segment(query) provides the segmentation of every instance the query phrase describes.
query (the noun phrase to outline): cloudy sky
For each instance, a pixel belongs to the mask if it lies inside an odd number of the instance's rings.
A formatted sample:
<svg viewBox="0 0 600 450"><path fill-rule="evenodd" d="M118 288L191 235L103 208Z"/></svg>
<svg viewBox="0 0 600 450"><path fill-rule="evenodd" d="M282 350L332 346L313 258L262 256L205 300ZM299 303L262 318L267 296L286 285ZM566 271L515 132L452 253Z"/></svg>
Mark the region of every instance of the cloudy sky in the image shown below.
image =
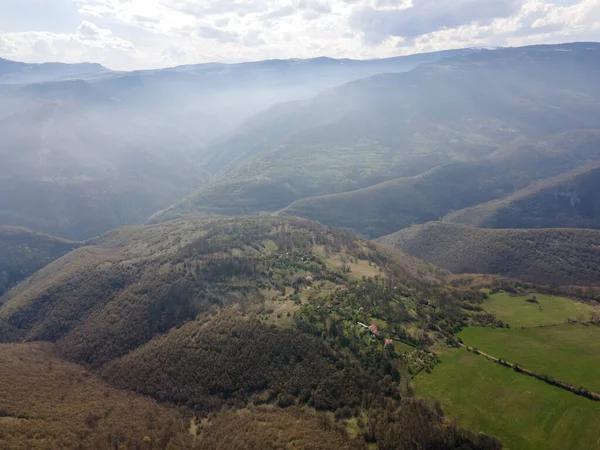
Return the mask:
<svg viewBox="0 0 600 450"><path fill-rule="evenodd" d="M94 61L115 69L152 68L211 61L233 62L277 58L305 58L319 56L367 58L401 55L419 52L473 46L507 46L574 41L600 41L600 0L0 0L0 57L31 62L58 61L71 62Z"/></svg>

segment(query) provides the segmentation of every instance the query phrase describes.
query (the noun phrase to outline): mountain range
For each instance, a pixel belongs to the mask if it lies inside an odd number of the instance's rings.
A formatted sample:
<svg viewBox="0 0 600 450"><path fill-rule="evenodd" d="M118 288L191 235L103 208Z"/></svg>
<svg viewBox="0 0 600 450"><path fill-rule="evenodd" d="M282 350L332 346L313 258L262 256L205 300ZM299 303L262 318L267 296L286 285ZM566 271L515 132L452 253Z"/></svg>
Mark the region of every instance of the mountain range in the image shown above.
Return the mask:
<svg viewBox="0 0 600 450"><path fill-rule="evenodd" d="M152 214L171 205L209 181L213 167L206 162L206 144L261 110L277 103L313 95L322 89L383 71L407 71L424 62L436 61L443 57L470 52L463 50L370 61L337 60L326 58L307 60L268 61L230 65L206 64L151 71L113 72L89 65L33 65L5 62L0 67L0 132L3 136L0 153L3 163L0 173L0 189L8 194L0 197L0 224L26 227L70 239L90 238L115 227L142 223ZM27 76L31 73L40 74L35 83ZM75 75L89 68L84 77Z"/></svg>
<svg viewBox="0 0 600 450"><path fill-rule="evenodd" d="M438 219L453 211L506 196L541 179L548 178L597 160L597 122L600 94L595 76L600 68L599 46L592 43L560 46L544 46L474 52L425 65L407 73L378 75L327 91L309 100L276 106L250 120L234 134L214 143L205 164L217 173L209 184L174 206L153 216L153 222L191 214L255 214L282 210L281 214L298 215L332 225L350 228L368 236L377 237L410 225Z"/></svg>

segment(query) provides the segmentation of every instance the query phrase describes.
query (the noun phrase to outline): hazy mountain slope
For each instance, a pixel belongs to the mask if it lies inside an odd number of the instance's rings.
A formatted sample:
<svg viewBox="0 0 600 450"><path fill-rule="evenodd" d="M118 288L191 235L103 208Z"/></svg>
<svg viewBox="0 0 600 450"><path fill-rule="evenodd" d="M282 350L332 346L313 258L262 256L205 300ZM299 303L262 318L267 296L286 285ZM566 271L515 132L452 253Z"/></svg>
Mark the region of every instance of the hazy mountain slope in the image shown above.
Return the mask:
<svg viewBox="0 0 600 450"><path fill-rule="evenodd" d="M0 224L22 226L66 238L81 239L92 237L117 226L140 223L153 213L185 195L202 183L207 174L187 156L191 145L184 138L167 141L168 136L161 136L164 129L156 125L151 113L128 111L83 80L29 86L6 94L4 99L19 106L0 119L0 133L3 137L0 147L0 157L3 162L0 172Z"/></svg>
<svg viewBox="0 0 600 450"><path fill-rule="evenodd" d="M600 131L580 131L530 141L519 140L488 157L473 161L455 163L443 166L418 176L389 181L368 188L346 193L298 200L283 210L281 214L305 217L328 225L349 228L371 237L378 237L412 225L440 219L450 212L505 196L529 185L536 180L547 178L565 171L600 160Z"/></svg>
<svg viewBox="0 0 600 450"><path fill-rule="evenodd" d="M22 226L66 238L85 239L119 226L143 223L152 214L169 206L203 185L210 175L203 147L221 133L228 131L253 114L278 102L303 98L335 85L383 71L395 72L409 70L422 63L469 51L455 51L370 61L339 60L324 58L309 60L268 61L239 64L207 64L146 71L101 73L79 79L33 83L22 77L19 84L3 84L0 76L0 147L0 188L4 194L0 200L0 225ZM2 61L4 71L37 70L42 67ZM278 201L271 209L281 208Z"/></svg>
<svg viewBox="0 0 600 450"><path fill-rule="evenodd" d="M300 194L288 183L284 181L275 181L261 176L251 179L244 179L232 181L226 181L209 184L165 210L158 212L149 218L148 223L157 223L189 216L206 214L227 215L254 215L271 212L291 203L300 198Z"/></svg>
<svg viewBox="0 0 600 450"><path fill-rule="evenodd" d="M503 199L496 200L452 213L446 217L443 221L487 228L600 228L600 165L596 163L534 184Z"/></svg>
<svg viewBox="0 0 600 450"><path fill-rule="evenodd" d="M160 220L176 217L183 211L216 212L212 205L236 203L231 197L240 194L254 204L252 212L266 211L276 205L282 207L289 196L278 197L277 192L282 184L298 198L356 190L391 179L415 175L449 162L473 160L487 155L516 139L598 127L596 116L600 108L600 90L593 80L600 72L600 45L576 45L529 47L476 52L420 67L408 73L381 75L357 81L323 93L309 100L276 106L252 119L230 136L213 144L203 163L212 171L222 171L212 180L221 187L203 189L153 219ZM252 190L244 184L260 186L265 205L252 198ZM223 182L233 184L231 189L222 188Z"/></svg>
<svg viewBox="0 0 600 450"><path fill-rule="evenodd" d="M456 273L486 273L503 275L537 283L564 285L568 284L579 285L600 284L600 231L577 229L513 230L482 229L447 223L433 222L427 224L406 229L380 239L383 242Z"/></svg>
<svg viewBox="0 0 600 450"><path fill-rule="evenodd" d="M67 78L78 78L96 76L112 72L99 64L87 63L76 64L54 63L49 63L35 64L12 61L0 58L0 84L7 83L26 83L55 80Z"/></svg>
<svg viewBox="0 0 600 450"><path fill-rule="evenodd" d="M32 274L51 262L61 257L81 244L75 242L64 240L30 231L22 228L0 227L0 297L9 288Z"/></svg>
<svg viewBox="0 0 600 450"><path fill-rule="evenodd" d="M92 81L97 89L127 105L135 105L142 110L157 109L164 115L168 125L176 130L182 130L196 142L195 155L202 163L206 154L200 150L207 144L224 133L230 132L251 116L277 103L306 98L328 88L354 80L386 72L394 73L408 71L423 63L437 61L446 57L469 53L469 49L446 51L377 60L356 60L327 58L278 60L271 60L233 64L208 63L155 70L148 70L110 74Z"/></svg>

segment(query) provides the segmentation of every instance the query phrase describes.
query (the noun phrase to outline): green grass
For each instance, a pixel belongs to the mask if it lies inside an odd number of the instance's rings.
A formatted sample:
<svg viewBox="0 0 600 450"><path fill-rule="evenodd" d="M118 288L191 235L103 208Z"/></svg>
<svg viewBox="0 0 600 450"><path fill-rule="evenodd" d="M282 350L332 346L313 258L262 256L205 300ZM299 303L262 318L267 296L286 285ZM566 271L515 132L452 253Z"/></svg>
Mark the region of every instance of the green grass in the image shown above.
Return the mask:
<svg viewBox="0 0 600 450"><path fill-rule="evenodd" d="M548 327L516 329L497 329L473 327L464 329L459 335L467 345L475 347L484 352L499 358L518 363L527 369L551 376L574 385L586 387L592 391L600 392L600 378L597 373L600 368L600 327L579 325L562 325Z"/></svg>
<svg viewBox="0 0 600 450"><path fill-rule="evenodd" d="M493 314L499 319L513 327L531 327L554 324L563 324L568 318L589 320L591 311L596 311L600 312L600 308L566 298L537 294L536 296L539 304L524 302L529 296L514 297L507 293L502 292L491 296L483 305L484 309Z"/></svg>
<svg viewBox="0 0 600 450"><path fill-rule="evenodd" d="M482 432L499 437L509 450L531 450L600 449L600 403L591 401L524 375L461 349L446 354L441 357L442 361L431 374L421 373L415 380L417 394L428 399L439 399L446 414L460 425L477 432Z"/></svg>

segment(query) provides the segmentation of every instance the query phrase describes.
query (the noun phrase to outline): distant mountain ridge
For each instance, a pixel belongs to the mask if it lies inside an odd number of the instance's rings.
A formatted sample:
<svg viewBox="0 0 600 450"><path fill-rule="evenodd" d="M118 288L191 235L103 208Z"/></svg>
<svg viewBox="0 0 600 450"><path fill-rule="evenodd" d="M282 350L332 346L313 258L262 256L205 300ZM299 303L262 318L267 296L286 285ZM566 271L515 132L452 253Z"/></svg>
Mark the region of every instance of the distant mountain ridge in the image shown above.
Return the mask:
<svg viewBox="0 0 600 450"><path fill-rule="evenodd" d="M594 78L600 75L600 44L567 44L557 46L539 46L471 52L421 66L409 72L378 75L349 83L306 100L277 105L251 119L233 133L214 142L203 155L202 164L214 173L211 183L172 207L153 216L153 222L190 214L252 214L271 213L287 207L284 212L355 230L370 236L390 233L406 225L406 220L369 232L351 216L356 213L362 220L377 219L395 212L381 200L369 194L369 211L362 215L359 204L348 205L338 212L328 195L353 196L384 183L418 176L436 168L442 172L453 167L476 168L481 160L483 165L495 165L491 155L514 147L513 166L522 173L527 170L516 163L520 157L523 163L529 156L516 154L532 146L543 151L545 137L559 133L588 133L593 142L593 130L598 128L597 116L600 111L600 90ZM539 179L561 173L560 164L548 171L542 164L539 175L534 171L520 175L519 183L499 181L506 195ZM465 208L465 199L457 198L447 209L432 207L432 214L407 225L435 220L455 209ZM468 206L503 196L501 191L483 195ZM592 147L570 169L594 160ZM371 210L380 203L383 211ZM559 157L568 162L568 154ZM427 203L418 206L429 208Z"/></svg>
<svg viewBox="0 0 600 450"><path fill-rule="evenodd" d="M66 78L76 78L107 74L112 71L97 63L79 63L75 64L59 63L27 63L8 60L0 57L0 84L5 83L28 83L44 81L58 80Z"/></svg>
<svg viewBox="0 0 600 450"><path fill-rule="evenodd" d="M0 159L0 190L5 194L0 199L0 225L22 226L65 238L87 239L115 227L142 223L152 214L169 206L206 184L214 173L205 148L206 144L221 134L232 130L245 119L275 103L314 95L322 89L382 71L407 71L422 63L470 51L470 49L371 61L336 60L325 58L310 60L269 61L228 65L222 64L206 64L148 71L124 72L107 72L94 66L92 75L76 79L67 76L63 79L47 78L27 84L22 71L31 66L7 62L21 84L0 84ZM76 71L70 66L60 65L63 75ZM37 64L31 70L41 70ZM280 209L277 202L272 209Z"/></svg>

